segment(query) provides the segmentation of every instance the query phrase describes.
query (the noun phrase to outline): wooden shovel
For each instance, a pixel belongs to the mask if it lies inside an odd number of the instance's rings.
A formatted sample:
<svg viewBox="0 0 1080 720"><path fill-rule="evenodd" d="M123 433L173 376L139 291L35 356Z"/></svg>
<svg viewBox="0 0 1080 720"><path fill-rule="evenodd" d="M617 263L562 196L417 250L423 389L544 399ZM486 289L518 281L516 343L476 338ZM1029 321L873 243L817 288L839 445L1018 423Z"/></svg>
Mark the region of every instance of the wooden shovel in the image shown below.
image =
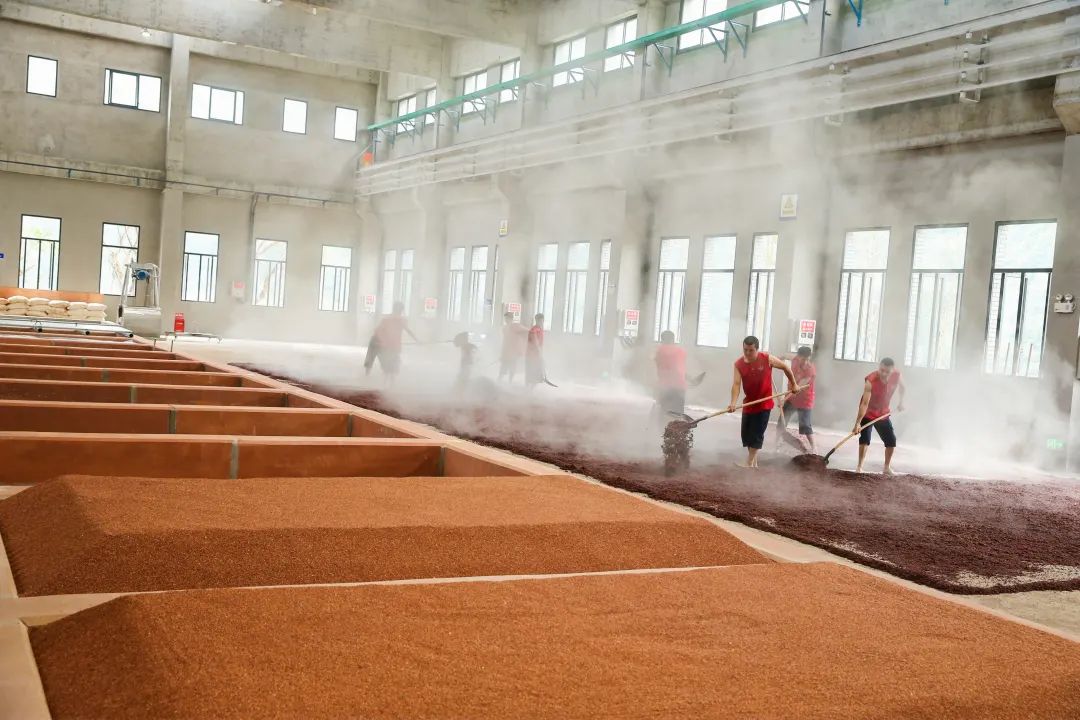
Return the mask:
<svg viewBox="0 0 1080 720"><path fill-rule="evenodd" d="M888 418L891 414L891 412L883 415L862 425L845 437L823 457L826 463L827 463L830 457L844 444L867 428L884 419Z"/></svg>
<svg viewBox="0 0 1080 720"><path fill-rule="evenodd" d="M773 395L737 405L729 409L726 408L689 422L689 427L693 428L705 420L729 413L747 407L788 395L786 390ZM809 385L806 385L795 388L794 393L796 393L804 389Z"/></svg>

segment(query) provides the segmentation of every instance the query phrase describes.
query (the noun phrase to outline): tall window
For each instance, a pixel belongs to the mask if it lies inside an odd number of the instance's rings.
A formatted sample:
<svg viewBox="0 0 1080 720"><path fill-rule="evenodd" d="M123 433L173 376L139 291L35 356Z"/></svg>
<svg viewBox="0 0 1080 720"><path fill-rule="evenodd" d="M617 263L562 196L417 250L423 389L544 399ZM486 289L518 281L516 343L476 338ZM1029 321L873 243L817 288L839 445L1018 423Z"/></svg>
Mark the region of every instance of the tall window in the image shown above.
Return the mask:
<svg viewBox="0 0 1080 720"><path fill-rule="evenodd" d="M469 305L470 323L479 324L484 323L486 311L487 283L489 246L474 246L471 251L469 289Z"/></svg>
<svg viewBox="0 0 1080 720"><path fill-rule="evenodd" d="M398 252L395 250L388 250L384 254L383 280L381 310L382 314L389 314L392 312L393 304L397 298L396 291L397 260Z"/></svg>
<svg viewBox="0 0 1080 720"><path fill-rule="evenodd" d="M771 24L788 20L798 18L807 13L809 9L809 0L791 0L780 5L776 5L756 12L754 18L754 27L756 28ZM800 4L802 7L800 13Z"/></svg>
<svg viewBox="0 0 1080 720"><path fill-rule="evenodd" d="M57 218L22 215L19 274L19 288L31 289L58 290L58 271L61 229L61 220Z"/></svg>
<svg viewBox="0 0 1080 720"><path fill-rule="evenodd" d="M185 232L182 280L181 300L191 302L216 302L216 276L220 235L207 233Z"/></svg>
<svg viewBox="0 0 1080 720"><path fill-rule="evenodd" d="M487 79L487 70L479 72L463 77L463 95L467 95L482 90L488 86ZM481 111L486 107L486 99L481 96L475 99L467 101L463 104L463 114L471 113Z"/></svg>
<svg viewBox="0 0 1080 720"><path fill-rule="evenodd" d="M413 276L414 250L411 249L401 250L400 259L399 278L398 278L396 299L403 303L407 314L411 306L411 296Z"/></svg>
<svg viewBox="0 0 1080 720"><path fill-rule="evenodd" d="M26 93L55 97L57 93L57 68L59 63L54 59L32 56L28 56Z"/></svg>
<svg viewBox="0 0 1080 720"><path fill-rule="evenodd" d="M554 48L554 65L556 66L582 58L585 54L586 40L585 35L556 44ZM584 76L584 70L580 67L557 72L553 76L553 86L560 86L581 81Z"/></svg>
<svg viewBox="0 0 1080 720"><path fill-rule="evenodd" d="M716 347L727 347L729 340L732 292L735 266L736 236L732 235L705 237L704 242L701 286L698 317L697 344L701 346Z"/></svg>
<svg viewBox="0 0 1080 720"><path fill-rule="evenodd" d="M890 234L888 228L847 232L843 257L836 340L834 357L838 359L872 362L876 359L881 318L883 290Z"/></svg>
<svg viewBox="0 0 1080 720"><path fill-rule="evenodd" d="M452 248L450 253L447 314L447 318L452 321L460 321L462 317L462 298L464 282L465 260L465 247Z"/></svg>
<svg viewBox="0 0 1080 720"><path fill-rule="evenodd" d="M506 83L517 79L520 75L520 60L517 59L504 63L500 67L500 83ZM499 102L506 102L518 99L519 93L519 88L514 87L501 90L499 94Z"/></svg>
<svg viewBox="0 0 1080 720"><path fill-rule="evenodd" d="M670 329L675 335L677 343L681 340L681 325L683 313L687 264L688 264L689 238L663 238L661 244L655 312L654 341L659 341L661 332Z"/></svg>
<svg viewBox="0 0 1080 720"><path fill-rule="evenodd" d="M1056 222L1036 222L998 223L997 228L990 296L984 369L989 373L1039 378L1045 335L1047 309L1056 235Z"/></svg>
<svg viewBox="0 0 1080 720"><path fill-rule="evenodd" d="M127 266L138 261L139 235L141 229L137 226L132 226L103 223L99 292L106 295L121 295L127 276ZM129 297L134 295L134 287L132 287Z"/></svg>
<svg viewBox="0 0 1080 720"><path fill-rule="evenodd" d="M492 324L497 324L502 322L500 313L495 312L496 305L501 296L501 290L499 286L499 247L496 245L494 249L492 284L492 310L489 319Z"/></svg>
<svg viewBox="0 0 1080 720"><path fill-rule="evenodd" d="M416 111L417 107L417 96L415 94L397 100L397 117L404 117ZM396 128L397 132L407 132L411 130L415 127L415 119L402 122L398 122Z"/></svg>
<svg viewBox="0 0 1080 720"><path fill-rule="evenodd" d="M319 310L344 312L348 309L351 269L352 249L347 247L331 246L323 246L320 280Z"/></svg>
<svg viewBox="0 0 1080 720"><path fill-rule="evenodd" d="M435 106L437 103L437 88L432 88L424 92L425 98L424 108L429 108ZM424 125L433 125L436 121L436 113L432 113L424 116Z"/></svg>
<svg viewBox="0 0 1080 720"><path fill-rule="evenodd" d="M106 69L105 74L105 91L104 102L108 104L154 112L159 112L161 95L161 78L153 76Z"/></svg>
<svg viewBox="0 0 1080 720"><path fill-rule="evenodd" d="M919 227L915 231L905 356L905 365L938 369L950 369L952 365L963 279L967 226Z"/></svg>
<svg viewBox="0 0 1080 720"><path fill-rule="evenodd" d="M683 0L680 17L680 24L688 23L724 11L727 7L727 0ZM718 38L725 30L725 23L719 23L708 28L704 28L690 31L681 35L678 40L678 49L683 50L700 46L713 40L713 31Z"/></svg>
<svg viewBox="0 0 1080 720"><path fill-rule="evenodd" d="M342 107L337 107L335 113L334 138L340 140L355 142L358 123L358 111L354 109Z"/></svg>
<svg viewBox="0 0 1080 720"><path fill-rule="evenodd" d="M303 101L285 98L283 108L283 120L282 129L286 132L298 134L306 134L307 103Z"/></svg>
<svg viewBox="0 0 1080 720"><path fill-rule="evenodd" d="M570 244L568 249L563 322L563 331L568 333L581 334L584 330L585 309L589 263L590 243L586 242L578 242Z"/></svg>
<svg viewBox="0 0 1080 720"><path fill-rule="evenodd" d="M253 305L269 307L285 307L285 290L287 243L283 241L257 239L254 272L254 288Z"/></svg>
<svg viewBox="0 0 1080 720"><path fill-rule="evenodd" d="M534 301L534 312L544 314L544 329L550 329L553 315L555 291L555 279L558 257L558 245L554 243L540 245L538 250L537 277Z"/></svg>
<svg viewBox="0 0 1080 720"><path fill-rule="evenodd" d="M610 278L611 240L603 240L601 246L598 285L597 308L595 322L595 334L600 335L602 331L606 317Z"/></svg>
<svg viewBox="0 0 1080 720"><path fill-rule="evenodd" d="M754 240L751 268L747 320L748 333L758 337L763 350L768 350L772 315L778 238L777 234L756 234Z"/></svg>
<svg viewBox="0 0 1080 720"><path fill-rule="evenodd" d="M606 29L605 48L610 49L631 41L636 38L637 17L635 16L611 25ZM632 67L634 63L634 52L625 52L604 59L604 72Z"/></svg>
<svg viewBox="0 0 1080 720"><path fill-rule="evenodd" d="M243 92L197 84L192 86L192 117L196 118L216 120L238 124L243 124L244 96Z"/></svg>

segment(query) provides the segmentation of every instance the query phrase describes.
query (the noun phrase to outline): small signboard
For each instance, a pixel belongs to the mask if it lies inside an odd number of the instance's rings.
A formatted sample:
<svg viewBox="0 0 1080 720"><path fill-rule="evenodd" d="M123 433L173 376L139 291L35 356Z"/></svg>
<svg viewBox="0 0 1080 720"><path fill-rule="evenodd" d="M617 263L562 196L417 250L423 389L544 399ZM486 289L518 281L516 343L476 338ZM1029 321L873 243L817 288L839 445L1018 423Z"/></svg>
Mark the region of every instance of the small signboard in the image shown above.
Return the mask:
<svg viewBox="0 0 1080 720"><path fill-rule="evenodd" d="M376 312L376 295L372 294L365 294L363 297L363 312L373 314Z"/></svg>
<svg viewBox="0 0 1080 720"><path fill-rule="evenodd" d="M504 237L508 235L508 220L505 219L500 221L498 233L499 237Z"/></svg>
<svg viewBox="0 0 1080 720"><path fill-rule="evenodd" d="M243 300L246 286L244 281L237 280L232 282L230 293L232 298L239 300Z"/></svg>
<svg viewBox="0 0 1080 720"><path fill-rule="evenodd" d="M424 299L423 311L424 317L431 318L436 317L438 308L438 299L429 297Z"/></svg>
<svg viewBox="0 0 1080 720"><path fill-rule="evenodd" d="M797 218L798 194L781 194L780 211L779 215L780 219L793 219Z"/></svg>
<svg viewBox="0 0 1080 720"><path fill-rule="evenodd" d="M506 312L512 313L514 322L520 322L521 319L522 307L521 303L513 302L506 304Z"/></svg>
<svg viewBox="0 0 1080 720"><path fill-rule="evenodd" d="M624 312L624 323L623 330L624 334L635 336L637 335L639 329L640 311L635 309L629 309Z"/></svg>
<svg viewBox="0 0 1080 720"><path fill-rule="evenodd" d="M800 320L798 338L796 343L797 347L806 346L813 348L816 335L816 320Z"/></svg>

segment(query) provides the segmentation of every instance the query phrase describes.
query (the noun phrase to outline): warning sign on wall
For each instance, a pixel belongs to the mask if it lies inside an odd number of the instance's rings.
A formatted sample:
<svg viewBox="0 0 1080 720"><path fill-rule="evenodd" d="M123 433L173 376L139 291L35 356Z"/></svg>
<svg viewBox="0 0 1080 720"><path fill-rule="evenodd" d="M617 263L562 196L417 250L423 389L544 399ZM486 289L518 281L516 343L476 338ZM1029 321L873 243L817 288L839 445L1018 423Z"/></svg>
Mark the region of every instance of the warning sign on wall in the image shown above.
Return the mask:
<svg viewBox="0 0 1080 720"><path fill-rule="evenodd" d="M808 346L812 348L814 345L816 334L816 320L800 320L799 325L799 331L796 346Z"/></svg>
<svg viewBox="0 0 1080 720"><path fill-rule="evenodd" d="M424 299L423 313L424 317L431 318L436 317L438 308L438 302L437 298L429 298Z"/></svg>
<svg viewBox="0 0 1080 720"><path fill-rule="evenodd" d="M624 311L623 316L623 334L632 337L636 337L639 331L640 311L635 309L629 309Z"/></svg>
<svg viewBox="0 0 1080 720"><path fill-rule="evenodd" d="M500 221L498 235L499 233L499 237L504 237L508 235L508 220L505 219Z"/></svg>
<svg viewBox="0 0 1080 720"><path fill-rule="evenodd" d="M513 322L520 322L521 319L522 307L521 303L512 302L510 303L506 303L505 308L505 312L513 313Z"/></svg>
<svg viewBox="0 0 1080 720"><path fill-rule="evenodd" d="M797 217L798 194L783 194L781 197L779 219L793 219Z"/></svg>
<svg viewBox="0 0 1080 720"><path fill-rule="evenodd" d="M243 300L246 286L244 281L237 280L232 282L230 294L232 298L239 300Z"/></svg>
<svg viewBox="0 0 1080 720"><path fill-rule="evenodd" d="M372 314L376 312L376 295L372 294L365 294L363 297L363 312Z"/></svg>

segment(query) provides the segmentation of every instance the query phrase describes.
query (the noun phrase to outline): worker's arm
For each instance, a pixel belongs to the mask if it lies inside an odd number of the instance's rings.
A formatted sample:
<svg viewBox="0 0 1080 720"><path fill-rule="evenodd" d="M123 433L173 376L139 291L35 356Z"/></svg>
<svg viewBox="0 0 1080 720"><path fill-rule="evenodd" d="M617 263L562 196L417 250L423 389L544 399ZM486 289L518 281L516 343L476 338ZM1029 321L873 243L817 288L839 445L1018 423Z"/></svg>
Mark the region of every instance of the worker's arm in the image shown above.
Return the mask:
<svg viewBox="0 0 1080 720"><path fill-rule="evenodd" d="M898 383L898 389L899 393L897 409L900 413L904 411L904 399L906 390L904 382L902 376Z"/></svg>
<svg viewBox="0 0 1080 720"><path fill-rule="evenodd" d="M741 375L736 367L734 370L733 382L731 390L731 401L728 407L728 411L733 411L736 405L737 405L741 389L742 382Z"/></svg>
<svg viewBox="0 0 1080 720"><path fill-rule="evenodd" d="M788 380L788 391L789 395L794 395L797 391L798 384L790 365L786 362L774 356L769 356L770 364L773 368L782 369Z"/></svg>
<svg viewBox="0 0 1080 720"><path fill-rule="evenodd" d="M860 426L861 422L867 411L872 389L869 381L864 381L864 390L861 397L857 417L855 423L855 429L857 430Z"/></svg>

